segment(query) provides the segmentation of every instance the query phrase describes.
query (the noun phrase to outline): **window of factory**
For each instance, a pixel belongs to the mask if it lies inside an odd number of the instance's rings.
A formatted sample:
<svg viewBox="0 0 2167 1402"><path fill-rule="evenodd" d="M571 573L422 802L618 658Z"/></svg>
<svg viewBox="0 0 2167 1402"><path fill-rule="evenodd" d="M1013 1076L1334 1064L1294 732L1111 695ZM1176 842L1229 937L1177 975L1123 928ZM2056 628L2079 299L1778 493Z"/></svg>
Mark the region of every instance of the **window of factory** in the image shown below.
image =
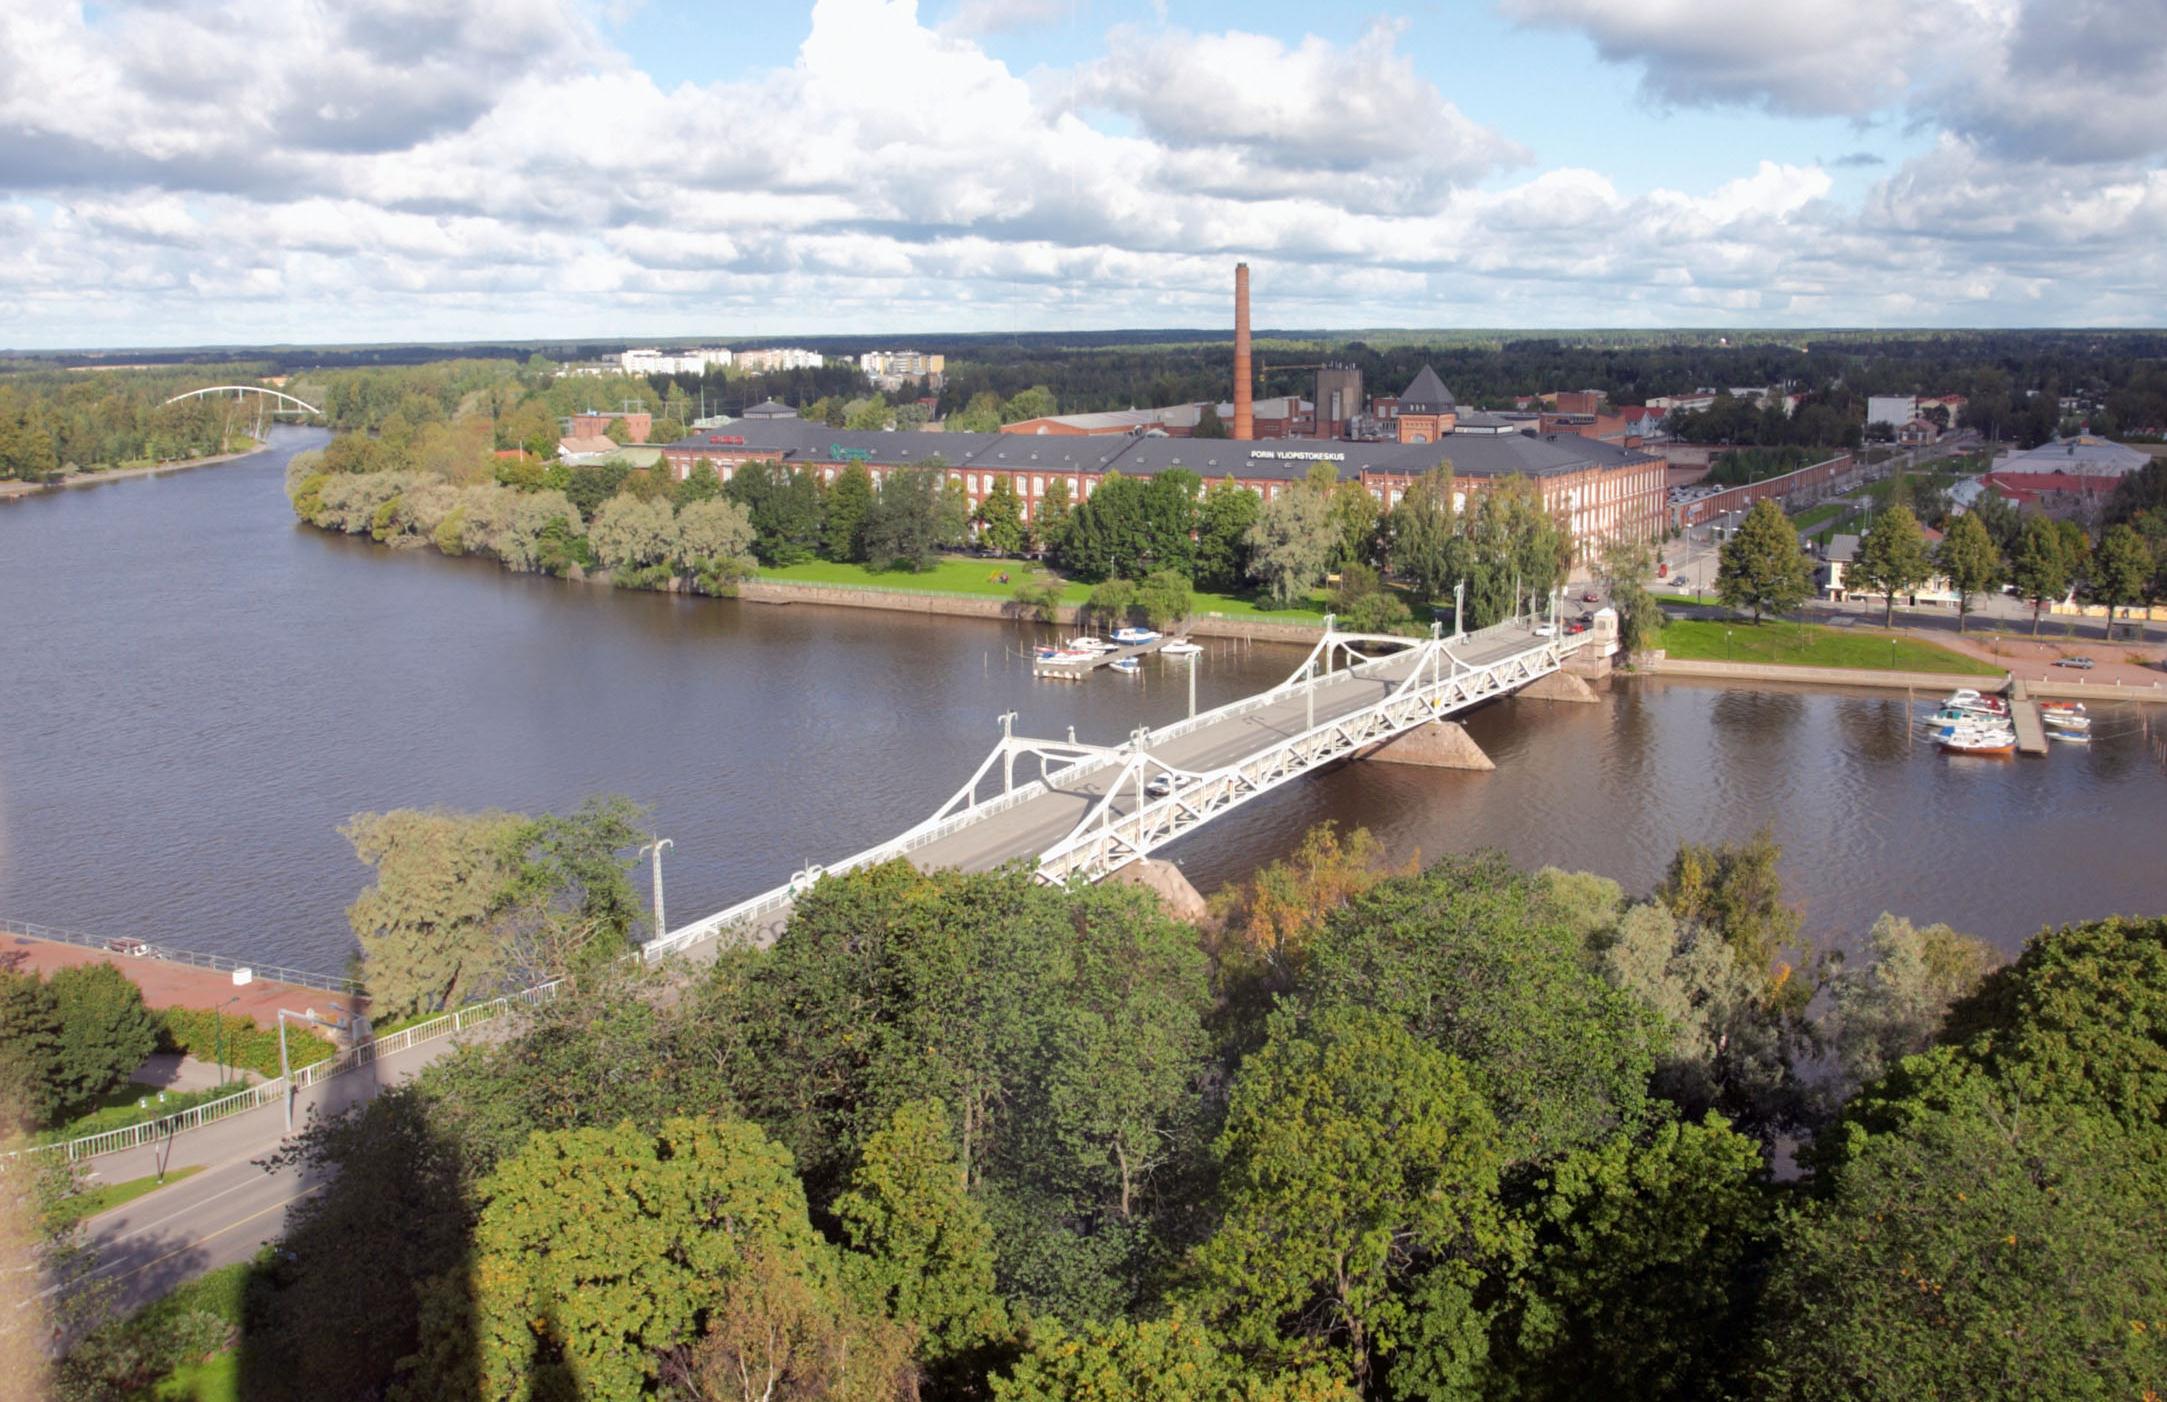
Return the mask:
<svg viewBox="0 0 2167 1402"><path fill-rule="evenodd" d="M1079 483L1078 478L1071 476L1068 480L1068 489L1071 500L1076 499L1079 488Z"/></svg>
<svg viewBox="0 0 2167 1402"><path fill-rule="evenodd" d="M976 473L967 474L967 491L974 496L978 494L979 488L979 479Z"/></svg>
<svg viewBox="0 0 2167 1402"><path fill-rule="evenodd" d="M1032 481L1032 496L1037 497L1042 497L1044 492L1044 475L1034 475Z"/></svg>

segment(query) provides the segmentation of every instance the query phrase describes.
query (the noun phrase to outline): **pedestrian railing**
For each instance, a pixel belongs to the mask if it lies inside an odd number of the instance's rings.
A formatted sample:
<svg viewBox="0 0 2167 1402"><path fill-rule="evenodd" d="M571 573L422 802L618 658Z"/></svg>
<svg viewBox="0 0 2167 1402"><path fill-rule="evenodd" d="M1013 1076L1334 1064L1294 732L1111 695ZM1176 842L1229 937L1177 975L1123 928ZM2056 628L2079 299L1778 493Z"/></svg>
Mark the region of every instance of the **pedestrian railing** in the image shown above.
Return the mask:
<svg viewBox="0 0 2167 1402"><path fill-rule="evenodd" d="M0 933L69 944L123 957L154 959L163 962L222 972L248 968L256 976L267 980L355 996L362 991L362 984L356 980L218 955L179 950L153 940L136 937L103 935L0 918Z"/></svg>
<svg viewBox="0 0 2167 1402"><path fill-rule="evenodd" d="M482 1003L466 1006L354 1047L282 1077L172 1115L71 1140L26 1148L0 1157L0 1164L9 1159L49 1155L63 1157L70 1163L118 1151L150 1145L278 1101L285 1096L492 1019L515 1006L537 1004L553 997L562 980L553 981Z"/></svg>

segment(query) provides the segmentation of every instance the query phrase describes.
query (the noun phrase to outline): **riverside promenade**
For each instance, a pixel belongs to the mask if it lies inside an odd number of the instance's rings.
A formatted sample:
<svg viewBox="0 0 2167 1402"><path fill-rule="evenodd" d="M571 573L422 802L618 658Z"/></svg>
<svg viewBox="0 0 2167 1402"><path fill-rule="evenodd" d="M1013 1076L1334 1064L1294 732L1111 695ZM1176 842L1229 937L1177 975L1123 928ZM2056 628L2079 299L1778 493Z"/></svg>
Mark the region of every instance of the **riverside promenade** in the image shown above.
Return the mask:
<svg viewBox="0 0 2167 1402"><path fill-rule="evenodd" d="M174 1007L224 1010L229 1016L246 1017L265 1029L276 1028L278 1008L300 1013L311 1009L328 1020L341 1020L356 1007L357 997L340 989L306 985L257 975L244 985L236 985L230 968L216 968L160 957L155 953L129 953L139 942L122 939L104 940L109 949L75 941L37 937L22 927L0 921L0 967L18 973L34 972L47 976L58 969L102 963L112 965L140 988L146 1006L154 1010Z"/></svg>

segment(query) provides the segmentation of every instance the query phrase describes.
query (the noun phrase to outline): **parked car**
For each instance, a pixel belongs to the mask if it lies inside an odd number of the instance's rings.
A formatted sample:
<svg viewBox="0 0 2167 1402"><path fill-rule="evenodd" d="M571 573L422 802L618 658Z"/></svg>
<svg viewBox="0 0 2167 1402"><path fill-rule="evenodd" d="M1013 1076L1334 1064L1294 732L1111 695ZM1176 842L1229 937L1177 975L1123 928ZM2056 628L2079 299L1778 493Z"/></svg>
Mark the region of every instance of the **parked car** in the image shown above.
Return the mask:
<svg viewBox="0 0 2167 1402"><path fill-rule="evenodd" d="M2054 666L2082 670L2092 670L2096 665L2094 660L2086 656L2072 656L2055 659Z"/></svg>
<svg viewBox="0 0 2167 1402"><path fill-rule="evenodd" d="M1586 592L1581 596L1582 602L1587 603L1597 603L1601 601L1601 594L1597 591L1590 590Z"/></svg>

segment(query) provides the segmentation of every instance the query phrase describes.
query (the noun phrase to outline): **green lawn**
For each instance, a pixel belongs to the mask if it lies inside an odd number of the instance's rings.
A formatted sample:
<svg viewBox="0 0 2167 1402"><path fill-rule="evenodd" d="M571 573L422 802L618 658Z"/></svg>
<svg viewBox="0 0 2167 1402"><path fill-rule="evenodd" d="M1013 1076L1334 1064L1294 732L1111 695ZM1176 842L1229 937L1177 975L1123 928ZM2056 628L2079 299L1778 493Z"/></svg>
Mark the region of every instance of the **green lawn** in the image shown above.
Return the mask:
<svg viewBox="0 0 2167 1402"><path fill-rule="evenodd" d="M101 1185L63 1200L54 1212L61 1225L70 1225L115 1208L164 1186L179 1182L201 1171L202 1165L189 1165L169 1172L162 1184L154 1174L117 1183Z"/></svg>
<svg viewBox="0 0 2167 1402"><path fill-rule="evenodd" d="M1792 527L1802 533L1813 532L1825 526L1831 526L1848 516L1852 509L1848 504L1841 502L1826 502L1801 512L1791 517Z"/></svg>
<svg viewBox="0 0 2167 1402"><path fill-rule="evenodd" d="M758 579L918 593L943 594L1009 599L1019 585L1030 582L1044 570L1026 561L943 556L927 571L878 570L866 565L815 560L789 566L759 569ZM1326 608L1321 592L1303 606L1275 608L1268 599L1196 591L1193 606L1195 614L1275 622L1320 623ZM1070 580L1063 585L1061 599L1065 604L1082 604L1090 594L1091 585Z"/></svg>
<svg viewBox="0 0 2167 1402"><path fill-rule="evenodd" d="M1831 627L1769 619L1758 626L1746 621L1678 620L1665 624L1653 644L1673 658L1839 668L1930 672L1999 677L2005 670L1939 646L1879 630Z"/></svg>

